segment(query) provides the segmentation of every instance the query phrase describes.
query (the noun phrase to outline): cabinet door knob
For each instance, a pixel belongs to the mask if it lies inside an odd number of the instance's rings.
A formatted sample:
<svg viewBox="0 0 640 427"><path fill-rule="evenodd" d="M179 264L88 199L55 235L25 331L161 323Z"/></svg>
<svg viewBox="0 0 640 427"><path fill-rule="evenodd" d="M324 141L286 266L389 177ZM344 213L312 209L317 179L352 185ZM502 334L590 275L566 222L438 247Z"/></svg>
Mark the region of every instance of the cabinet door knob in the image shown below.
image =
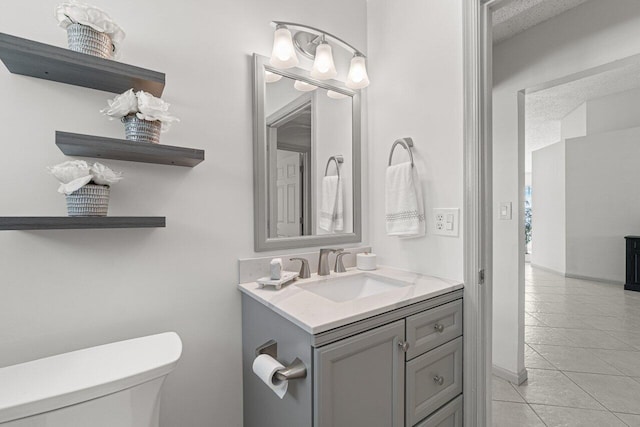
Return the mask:
<svg viewBox="0 0 640 427"><path fill-rule="evenodd" d="M441 333L444 331L444 325L437 323L434 326L434 330Z"/></svg>
<svg viewBox="0 0 640 427"><path fill-rule="evenodd" d="M435 376L433 379L435 383L441 386L444 382L444 378L440 376Z"/></svg>
<svg viewBox="0 0 640 427"><path fill-rule="evenodd" d="M409 342L404 341L400 341L399 340L398 345L402 351L406 353L409 349L410 345Z"/></svg>

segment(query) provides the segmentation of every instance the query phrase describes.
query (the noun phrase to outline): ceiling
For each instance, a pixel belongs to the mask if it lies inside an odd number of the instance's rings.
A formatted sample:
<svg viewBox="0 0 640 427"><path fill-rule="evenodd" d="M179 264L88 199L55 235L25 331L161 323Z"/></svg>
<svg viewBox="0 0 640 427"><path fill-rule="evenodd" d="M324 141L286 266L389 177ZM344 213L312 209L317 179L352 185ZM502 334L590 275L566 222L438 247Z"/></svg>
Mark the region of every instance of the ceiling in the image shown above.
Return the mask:
<svg viewBox="0 0 640 427"><path fill-rule="evenodd" d="M516 35L538 24L590 0L510 0L503 6L493 12L493 40L494 44L499 43Z"/></svg>
<svg viewBox="0 0 640 427"><path fill-rule="evenodd" d="M631 57L573 75L551 84L545 88L528 91L525 98L525 128L526 170L531 171L530 158L530 152L560 141L561 137L561 120L569 113L586 101L621 92L640 88L640 54Z"/></svg>

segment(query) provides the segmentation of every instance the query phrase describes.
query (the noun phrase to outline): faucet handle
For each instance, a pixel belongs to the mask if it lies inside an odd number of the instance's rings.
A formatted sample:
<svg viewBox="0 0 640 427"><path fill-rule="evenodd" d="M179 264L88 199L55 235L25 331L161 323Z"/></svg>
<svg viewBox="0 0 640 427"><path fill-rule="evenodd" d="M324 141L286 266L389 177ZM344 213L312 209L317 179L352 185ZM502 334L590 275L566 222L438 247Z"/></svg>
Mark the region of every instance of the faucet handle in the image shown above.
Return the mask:
<svg viewBox="0 0 640 427"><path fill-rule="evenodd" d="M303 279L310 278L311 275L310 272L309 264L307 259L298 257L293 257L295 258L290 258L290 261L301 261L301 266L299 274L299 277Z"/></svg>
<svg viewBox="0 0 640 427"><path fill-rule="evenodd" d="M346 272L346 269L343 262L343 256L350 254L350 252L346 252L342 249L336 251L336 259L334 271L337 273L341 273Z"/></svg>

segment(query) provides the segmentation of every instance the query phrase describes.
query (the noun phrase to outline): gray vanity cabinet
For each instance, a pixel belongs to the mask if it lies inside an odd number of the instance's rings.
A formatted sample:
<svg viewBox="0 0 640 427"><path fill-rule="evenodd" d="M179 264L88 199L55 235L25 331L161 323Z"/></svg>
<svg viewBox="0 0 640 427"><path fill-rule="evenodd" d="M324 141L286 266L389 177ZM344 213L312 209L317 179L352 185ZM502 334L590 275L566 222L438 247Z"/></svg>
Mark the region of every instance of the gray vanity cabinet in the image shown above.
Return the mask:
<svg viewBox="0 0 640 427"><path fill-rule="evenodd" d="M315 427L349 427L356 426L379 427L402 427L404 423L403 395L405 378L405 367L404 354L399 344L404 341L405 331L405 321L401 320L337 342L315 350L314 382L315 404Z"/></svg>
<svg viewBox="0 0 640 427"><path fill-rule="evenodd" d="M407 306L315 334L310 334L266 306L243 294L242 298L243 328L244 421L244 427L462 427L462 335L462 291L458 290ZM307 377L289 382L289 389L283 399L279 399L253 373L251 368L257 347L270 340L278 341L278 359L285 365L297 357L307 366Z"/></svg>

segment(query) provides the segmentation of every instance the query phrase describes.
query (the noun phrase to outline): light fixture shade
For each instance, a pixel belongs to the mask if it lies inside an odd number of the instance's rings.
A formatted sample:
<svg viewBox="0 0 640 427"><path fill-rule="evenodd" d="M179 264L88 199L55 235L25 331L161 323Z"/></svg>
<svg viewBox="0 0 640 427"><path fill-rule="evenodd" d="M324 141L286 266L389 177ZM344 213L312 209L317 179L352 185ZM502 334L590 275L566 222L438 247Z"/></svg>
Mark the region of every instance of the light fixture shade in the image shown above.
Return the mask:
<svg viewBox="0 0 640 427"><path fill-rule="evenodd" d="M370 82L367 73L366 66L364 57L358 54L355 54L351 61L350 67L346 84L347 87L353 89L360 89L364 88L368 86Z"/></svg>
<svg viewBox="0 0 640 427"><path fill-rule="evenodd" d="M279 81L284 76L268 71L269 70L265 70L265 81L268 83L273 83Z"/></svg>
<svg viewBox="0 0 640 427"><path fill-rule="evenodd" d="M285 26L278 26L274 34L274 40L272 54L270 60L270 64L276 68L285 69L294 67L298 65L299 61L294 49L291 33Z"/></svg>
<svg viewBox="0 0 640 427"><path fill-rule="evenodd" d="M331 46L326 42L321 42L317 47L313 66L310 75L314 78L320 80L326 80L336 77L337 73L333 58Z"/></svg>
<svg viewBox="0 0 640 427"><path fill-rule="evenodd" d="M343 99L348 97L348 95L338 92L330 90L327 91L327 95L329 98L336 99Z"/></svg>
<svg viewBox="0 0 640 427"><path fill-rule="evenodd" d="M294 88L300 91L305 92L309 92L317 89L318 87L316 86L302 81L296 80L294 84Z"/></svg>

